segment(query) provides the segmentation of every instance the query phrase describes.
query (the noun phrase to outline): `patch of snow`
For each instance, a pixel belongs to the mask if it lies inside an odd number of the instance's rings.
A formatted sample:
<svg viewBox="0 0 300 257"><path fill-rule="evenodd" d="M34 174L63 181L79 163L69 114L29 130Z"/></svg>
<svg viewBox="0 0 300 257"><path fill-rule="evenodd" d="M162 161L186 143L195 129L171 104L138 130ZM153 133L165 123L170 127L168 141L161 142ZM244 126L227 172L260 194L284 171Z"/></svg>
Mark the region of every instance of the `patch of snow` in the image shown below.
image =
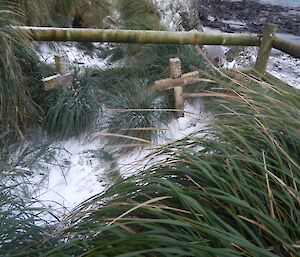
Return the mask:
<svg viewBox="0 0 300 257"><path fill-rule="evenodd" d="M243 28L247 25L246 22L241 21L237 20L222 20L222 22L230 25L231 27L236 28Z"/></svg>
<svg viewBox="0 0 300 257"><path fill-rule="evenodd" d="M45 62L49 64L54 64L54 56L57 54L63 54L67 55L70 65L81 67L90 67L104 69L112 65L105 60L101 58L94 52L88 54L87 51L78 49L75 43L56 43L50 46L49 43L38 43L38 51L40 59ZM100 44L94 44L96 48ZM106 44L101 44L104 45Z"/></svg>
<svg viewBox="0 0 300 257"><path fill-rule="evenodd" d="M161 24L169 30L171 31L182 30L181 25L181 19L180 12L186 12L191 13L192 2L194 2L191 0L153 0L156 5L161 16Z"/></svg>
<svg viewBox="0 0 300 257"><path fill-rule="evenodd" d="M212 115L208 113L203 111L203 105L199 99L192 104L185 101L185 113L184 117L180 117L177 119L172 120L168 126L168 129L161 142L168 143L173 142L177 140L183 139L183 138L191 135L197 133L207 126L209 121L212 119Z"/></svg>
<svg viewBox="0 0 300 257"><path fill-rule="evenodd" d="M296 88L300 89L300 59L294 58L286 54L282 53L274 55L271 56L267 67L267 71L271 73L271 74L292 86Z"/></svg>
<svg viewBox="0 0 300 257"><path fill-rule="evenodd" d="M294 58L286 54L276 50L273 50L270 57L267 68L267 71L277 78L290 85L296 88L300 89L300 59ZM256 60L258 51L258 47L248 47L232 62L227 64L226 68L233 68L242 69L252 67L254 67Z"/></svg>
<svg viewBox="0 0 300 257"><path fill-rule="evenodd" d="M211 121L213 117L212 114L207 114L209 113L203 111L203 103L199 100L195 100L192 104L187 102L185 103L184 110L184 117L180 117L171 121L166 127L166 131L159 137L156 143L152 146L147 149L143 149L137 150L131 153L120 158L118 161L120 168L120 172L124 178L125 177L132 176L140 171L145 169L151 165L156 163L165 158L165 156L156 156L152 154L157 148L168 144L184 138L191 135L195 135L202 136L198 133L208 126L209 121Z"/></svg>
<svg viewBox="0 0 300 257"><path fill-rule="evenodd" d="M39 184L35 192L36 198L42 201L46 206L54 211L62 209L69 210L83 201L95 194L100 193L106 188L105 181L99 181L99 177L103 171L99 165L97 160L89 157L88 150L99 149L99 142L86 142L79 140L72 139L60 143L66 151L60 154L59 158L66 160L70 164L67 171L63 170L58 165L53 165L50 169L48 175L40 174L35 174L32 179L32 183Z"/></svg>
<svg viewBox="0 0 300 257"><path fill-rule="evenodd" d="M80 203L95 195L103 192L109 187L111 182L107 177L107 171L101 161L91 156L90 151L101 149L103 146L99 139L91 142L73 139L59 143L66 151L59 156L59 158L66 160L70 165L67 171L62 171L58 165L50 167L49 174L45 179L45 174L33 174L32 183L39 184L38 190L35 192L36 198L42 201L49 210L57 216L70 211ZM199 100L194 104L185 103L185 116L178 119L175 119L168 124L166 133L152 146L134 151L129 154L121 156L116 160L118 164L118 171L123 179L136 174L140 171L161 160L166 157L151 155L156 148L162 145L170 143L196 133L200 130L207 126L207 121L212 118L202 112L203 106Z"/></svg>
<svg viewBox="0 0 300 257"><path fill-rule="evenodd" d="M86 151L96 150L102 147L101 143L97 141L91 142L84 142L74 139L64 142L60 142L69 153L60 157L68 159L70 166L67 172L63 172L59 167L53 166L50 171L47 179L40 175L33 176L33 182L38 183L42 180L42 186L35 193L38 199L43 200L51 209L56 209L63 205L69 211L80 203L96 194L103 192L108 186L107 182L103 177L105 169L97 159L91 157ZM172 121L168 124L166 134L158 139L157 146L167 144L198 132L208 125L208 121L212 119L212 115L203 112L203 106L199 100L195 104L185 103L185 109L186 113L184 117ZM51 49L48 44L40 44L41 59L49 63L54 63L54 53L66 53L71 63L78 64L83 67L92 67L107 68L109 64L103 59L95 55L87 55L84 51L80 50L73 44L69 44L62 43L57 48ZM299 73L300 61L281 54L271 56L268 69L272 74L296 87L300 88L300 75ZM137 171L146 167L160 160L161 156L156 158L150 155L154 151L150 148L146 149L137 150L130 154L123 156L118 159L119 172L123 178L134 175ZM187 10L190 6L190 2L181 0L154 0L159 8L162 18L162 23L170 30L177 30L180 24L180 15L177 13L181 10ZM232 67L251 66L256 57L256 50L250 48L245 54L228 65ZM205 27L205 31L214 32L220 32Z"/></svg>
<svg viewBox="0 0 300 257"><path fill-rule="evenodd" d="M146 148L142 149L136 150L129 154L122 156L118 159L118 163L120 168L120 174L121 174L123 178L127 178L131 176L135 175L139 173L139 171L146 169L149 165L158 160L156 160L151 157L151 154L155 148L155 146L150 146L147 150Z"/></svg>
<svg viewBox="0 0 300 257"><path fill-rule="evenodd" d="M154 0L155 3L161 16L161 24L169 30L174 31L178 26L179 20L180 22L180 17L175 11L173 8L173 2L177 2L179 1L163 0Z"/></svg>

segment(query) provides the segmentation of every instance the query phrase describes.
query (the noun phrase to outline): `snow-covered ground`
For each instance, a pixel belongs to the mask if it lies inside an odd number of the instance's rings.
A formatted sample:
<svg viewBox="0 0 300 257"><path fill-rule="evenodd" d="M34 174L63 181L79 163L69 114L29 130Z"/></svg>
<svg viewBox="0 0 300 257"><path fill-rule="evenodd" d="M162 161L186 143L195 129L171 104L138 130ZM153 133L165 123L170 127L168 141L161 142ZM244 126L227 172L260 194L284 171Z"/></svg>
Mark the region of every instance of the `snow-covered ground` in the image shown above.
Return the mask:
<svg viewBox="0 0 300 257"><path fill-rule="evenodd" d="M80 203L96 194L98 194L106 190L112 182L109 178L109 173L114 171L110 171L108 167L104 165L102 161L93 156L91 152L102 148L101 140L91 141L85 140L73 139L60 143L66 151L59 158L66 160L70 163L68 169L63 171L56 165L50 168L49 176L46 180L44 175L36 175L33 180L37 183L43 180L43 182L36 193L37 198L43 201L47 207L51 207L52 211L59 210L59 213L65 213L69 211ZM193 105L185 103L185 117L175 119L166 127L166 131L162 137L158 140L157 146L175 141L189 135L197 132L202 128L206 126L212 115L202 112L203 108L200 101ZM268 69L272 74L294 86L300 88L300 76L299 72L300 63L300 59L295 59L277 52L274 52L269 62ZM139 170L144 168L157 160L152 158L150 149L139 150L117 159L118 169L118 174L125 178L134 174ZM105 61L96 57L96 55L90 63L90 56L87 57L74 46L61 48L70 56L76 56L72 60L79 61L84 66L95 66L103 68L107 67ZM256 48L249 48L249 50L234 63L230 64L240 67L253 64L256 58ZM51 56L54 53L49 51L47 56Z"/></svg>
<svg viewBox="0 0 300 257"><path fill-rule="evenodd" d="M112 182L109 173L113 173L115 170L109 170L109 165L93 155L93 150L97 150L105 148L101 140L91 141L83 139L69 139L71 140L59 142L65 151L59 151L57 157L70 165L63 170L58 165L48 166L49 172L49 177L38 173L32 177L32 183L39 184L38 188L35 192L35 197L40 200L57 215L63 214L69 211L80 203L94 195L102 192L109 187ZM151 153L156 147L161 145L170 143L197 132L206 125L211 116L202 112L203 109L200 101L192 105L185 103L185 116L174 120L166 126L165 131L159 138L154 146L149 146L149 148L137 150L129 154L122 156L115 160L118 167L118 175L125 178L134 174L139 170L158 160L152 158ZM53 46L47 43L38 44L41 59L49 64L54 64L54 54L66 54L71 64L81 67L97 67L103 69L113 66L100 57L95 54L91 55L84 54L84 51L78 49L74 43L60 43Z"/></svg>
<svg viewBox="0 0 300 257"><path fill-rule="evenodd" d="M155 144L146 149L142 149L134 151L129 154L121 156L114 160L118 170L110 170L111 167L107 161L101 159L94 151L98 151L105 148L102 137L92 141L84 138L78 139L72 139L58 143L65 151L57 151L57 156L58 162L69 163L63 170L59 165L48 165L49 175L45 177L45 173L36 173L32 178L31 182L39 185L34 193L36 198L42 201L49 211L57 216L68 213L73 208L85 200L104 191L113 183L112 178L116 179L116 175L125 178L134 174L139 170L143 169L152 163L159 160L150 155L157 146L169 143L189 135L195 133L205 126L210 118L208 114L202 113L202 104L199 102L193 105L185 103L185 116L178 119L174 119L166 128L165 132L161 135ZM43 43L38 46L41 60L45 61L49 64L54 64L54 54L66 54L71 64L81 67L97 67L103 69L113 66L100 57L95 54L91 55L84 54L84 51L78 49L74 43L60 43L53 46L47 43ZM115 174L111 177L110 173Z"/></svg>
<svg viewBox="0 0 300 257"><path fill-rule="evenodd" d="M42 183L38 191L35 192L37 198L41 200L49 207L53 210L60 209L62 205L64 211L68 211L83 201L94 195L102 192L112 183L110 173L116 172L117 176L126 177L133 175L138 170L156 161L150 156L151 149L138 150L117 159L117 163L118 171L110 170L108 165L94 155L93 152L103 148L101 139L93 141L74 139L59 143L64 147L66 151L57 157L66 160L69 164L68 168L63 170L56 166L50 167L49 176L45 179L45 175L35 175L32 179L34 183ZM188 135L195 133L205 126L212 116L204 112L200 101L196 104L192 105L185 103L185 109L186 113L185 117L174 120L167 126L164 136L159 139L157 145L165 144L182 138ZM40 44L41 59L50 63L55 62L53 58L55 53L66 53L71 63L84 67L90 66L97 67L104 69L111 66L107 61L94 54L91 56L80 50L73 44L59 44L52 48L47 44ZM270 59L268 70L274 75L293 86L300 88L300 60L292 58L287 55L279 53L275 51ZM188 10L188 2L180 0L176 1L168 1L156 0L162 13L163 23L169 26L171 30L175 30L180 22L177 10L181 8ZM256 49L250 48L233 63L228 65L235 66L251 65L255 60Z"/></svg>
<svg viewBox="0 0 300 257"><path fill-rule="evenodd" d="M286 83L296 88L300 89L300 59L294 58L282 52L276 50L272 50L270 58L268 63L267 70L272 75ZM254 67L257 56L258 48L254 47L248 47L232 62L227 64L227 68L245 68Z"/></svg>
<svg viewBox="0 0 300 257"><path fill-rule="evenodd" d="M275 51L271 56L268 64L267 69L271 74L285 82L294 87L300 89L300 59L297 59L285 54L278 51Z"/></svg>
<svg viewBox="0 0 300 257"><path fill-rule="evenodd" d="M36 197L44 202L45 206L54 209L61 209L62 206L67 209L71 208L95 194L101 192L105 189L107 183L101 176L104 170L99 164L98 159L89 157L93 154L89 151L97 150L99 146L99 142L89 142L84 140L74 139L70 139L59 144L64 147L64 151L58 151L56 158L63 161L69 165L63 169L58 165L48 165L49 172L45 175L44 173L34 175L32 181L34 183L39 184L35 193Z"/></svg>
<svg viewBox="0 0 300 257"><path fill-rule="evenodd" d="M119 170L110 170L110 165L96 156L93 151L104 149L103 141L103 137L92 141L85 139L71 139L67 141L58 142L63 147L64 151L59 151L56 158L61 159L58 161L70 164L67 168L62 169L57 165L48 165L49 175L36 173L30 181L35 184L39 184L35 193L35 197L43 202L48 209L57 216L67 213L73 208L80 203L96 194L101 193L112 184L111 177L121 176L123 178L134 175L140 170L158 161L157 157L154 157L150 154L159 146L178 140L195 133L207 126L208 122L213 116L202 112L202 103L199 101L192 105L185 103L185 116L175 119L166 126L166 132L157 141L154 145L144 149L135 150L129 154L123 155L115 160ZM114 176L109 175L115 172Z"/></svg>
<svg viewBox="0 0 300 257"><path fill-rule="evenodd" d="M268 64L267 71L276 77L296 88L300 88L300 59L293 58L286 54L279 51L273 50ZM162 20L162 24L169 28L169 30L182 30L181 23L181 18L179 14L181 12L191 12L193 1L191 0L155 0L161 15ZM257 54L257 49L252 47L245 49L244 53L240 56L238 60L233 63L229 63L227 67L244 68L254 66ZM296 36L285 34L280 34L279 32L278 36L282 37L288 40L299 43L300 42L300 38ZM279 0L275 0L271 1L267 0L263 0L266 2L276 4L287 4L287 1ZM204 28L204 32L216 33L220 32L220 30L208 28ZM288 4L293 4L296 6L300 6L296 2L291 0ZM244 25L241 21L235 21L237 26ZM225 46L224 49L228 49Z"/></svg>
<svg viewBox="0 0 300 257"><path fill-rule="evenodd" d="M45 62L49 64L54 64L54 56L57 54L65 54L67 57L71 65L78 67L91 67L103 69L109 68L113 65L97 55L98 47L107 48L107 44L103 44L93 43L95 51L82 50L78 49L77 44L75 43L40 43L36 45L40 55L40 59Z"/></svg>

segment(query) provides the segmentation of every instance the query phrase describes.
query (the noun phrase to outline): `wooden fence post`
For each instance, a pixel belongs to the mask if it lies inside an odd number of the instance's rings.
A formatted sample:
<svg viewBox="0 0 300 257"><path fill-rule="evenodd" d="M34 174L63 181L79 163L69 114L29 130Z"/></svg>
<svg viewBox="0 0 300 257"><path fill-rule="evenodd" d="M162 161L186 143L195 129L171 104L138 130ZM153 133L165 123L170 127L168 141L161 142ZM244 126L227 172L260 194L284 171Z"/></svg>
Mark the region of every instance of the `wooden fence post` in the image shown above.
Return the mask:
<svg viewBox="0 0 300 257"><path fill-rule="evenodd" d="M170 74L172 79L176 79L181 77L182 76L181 61L179 58L173 58L169 60L170 70ZM184 104L183 91L183 87L176 87L174 88L175 102L175 109L180 110L184 110ZM177 114L178 117L183 117L184 115L184 111L178 111Z"/></svg>
<svg viewBox="0 0 300 257"><path fill-rule="evenodd" d="M59 73L63 75L69 73L70 73L68 62L67 56L64 54L59 54L55 55L55 63L56 69L58 72Z"/></svg>
<svg viewBox="0 0 300 257"><path fill-rule="evenodd" d="M273 41L278 28L278 25L269 23L264 30L262 39L261 44L259 48L258 55L255 66L255 70L261 74L265 74L269 58L271 52L272 46Z"/></svg>

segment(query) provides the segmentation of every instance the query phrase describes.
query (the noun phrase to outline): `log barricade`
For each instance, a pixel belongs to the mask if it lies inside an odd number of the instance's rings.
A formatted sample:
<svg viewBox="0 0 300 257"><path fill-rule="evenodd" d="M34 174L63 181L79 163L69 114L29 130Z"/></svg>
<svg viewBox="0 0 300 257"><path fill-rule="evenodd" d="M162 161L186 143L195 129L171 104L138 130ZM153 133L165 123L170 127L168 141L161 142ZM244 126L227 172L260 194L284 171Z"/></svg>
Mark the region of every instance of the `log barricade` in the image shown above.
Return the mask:
<svg viewBox="0 0 300 257"><path fill-rule="evenodd" d="M180 44L203 45L224 45L259 46L261 41L261 35L256 34L236 33L218 33L220 34L201 32L179 32L161 31L139 30L129 30L95 29L73 28L36 27L16 26L12 28L20 33L24 33L25 34L34 41L79 42L99 42L122 43L141 43L145 44L149 43L156 44Z"/></svg>
<svg viewBox="0 0 300 257"><path fill-rule="evenodd" d="M62 41L85 42L100 42L123 43L137 43L168 44L179 44L202 45L247 46L260 46L259 55L256 64L257 71L264 75L265 71L265 67L269 57L271 48L275 48L297 58L300 58L300 44L293 43L276 37L277 25L271 24L267 24L265 31L262 35L256 34L230 33L221 33L191 32L148 31L132 30L91 29L68 28L38 27L14 26L12 29L27 35L34 41Z"/></svg>
<svg viewBox="0 0 300 257"><path fill-rule="evenodd" d="M259 46L258 55L255 66L255 71L259 74L261 78L270 76L266 71L266 69L272 47L286 53L296 58L300 58L300 44L293 43L276 37L277 25L268 23L262 35L256 34L228 33L183 32L153 31L131 30L90 29L38 27L15 26L11 28L19 33L24 33L34 41L62 41L85 42L107 42L116 43L169 44L211 45L238 46ZM178 116L184 115L180 110L183 109L184 98L190 96L183 93L183 87L206 80L205 78L201 78L199 73L195 72L184 74L181 71L181 63L178 58L170 59L170 78L168 78L156 81L153 87L154 91L174 90L175 104L175 108L179 110ZM60 73L44 80L45 88L52 88L66 79L68 83L72 76L70 73ZM271 76L275 80L277 79Z"/></svg>

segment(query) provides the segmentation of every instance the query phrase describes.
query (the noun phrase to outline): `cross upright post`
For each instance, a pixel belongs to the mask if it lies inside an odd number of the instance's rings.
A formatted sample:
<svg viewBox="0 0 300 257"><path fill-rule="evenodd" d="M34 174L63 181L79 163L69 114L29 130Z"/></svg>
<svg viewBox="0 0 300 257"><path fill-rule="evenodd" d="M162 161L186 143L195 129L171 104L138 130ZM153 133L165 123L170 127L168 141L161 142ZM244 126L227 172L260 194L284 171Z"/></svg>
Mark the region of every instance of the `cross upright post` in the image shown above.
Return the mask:
<svg viewBox="0 0 300 257"><path fill-rule="evenodd" d="M175 109L179 111L177 111L177 116L179 117L183 117L184 115L184 105L183 92L183 88L181 87L176 87L174 88L175 104ZM169 60L170 70L170 74L172 79L177 79L182 77L181 60L178 58L173 58Z"/></svg>
<svg viewBox="0 0 300 257"><path fill-rule="evenodd" d="M55 64L58 74L53 75L42 79L44 90L47 91L55 89L59 86L63 86L63 88L68 89L72 87L72 84L74 76L69 69L68 61L67 56L63 54L58 54L60 55L55 55Z"/></svg>

